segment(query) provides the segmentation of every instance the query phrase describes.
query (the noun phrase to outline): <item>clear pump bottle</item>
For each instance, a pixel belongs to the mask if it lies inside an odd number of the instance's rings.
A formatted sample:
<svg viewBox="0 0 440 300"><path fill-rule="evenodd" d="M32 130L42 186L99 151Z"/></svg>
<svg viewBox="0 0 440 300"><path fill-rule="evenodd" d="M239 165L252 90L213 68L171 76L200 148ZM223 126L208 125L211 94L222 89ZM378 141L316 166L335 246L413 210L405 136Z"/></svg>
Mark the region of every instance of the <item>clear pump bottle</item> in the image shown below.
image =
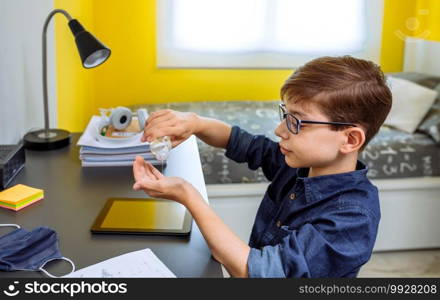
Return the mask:
<svg viewBox="0 0 440 300"><path fill-rule="evenodd" d="M151 142L150 145L150 151L155 155L156 159L163 162L163 161L167 160L168 157L172 147L171 141L170 137L166 136L165 136L158 138Z"/></svg>

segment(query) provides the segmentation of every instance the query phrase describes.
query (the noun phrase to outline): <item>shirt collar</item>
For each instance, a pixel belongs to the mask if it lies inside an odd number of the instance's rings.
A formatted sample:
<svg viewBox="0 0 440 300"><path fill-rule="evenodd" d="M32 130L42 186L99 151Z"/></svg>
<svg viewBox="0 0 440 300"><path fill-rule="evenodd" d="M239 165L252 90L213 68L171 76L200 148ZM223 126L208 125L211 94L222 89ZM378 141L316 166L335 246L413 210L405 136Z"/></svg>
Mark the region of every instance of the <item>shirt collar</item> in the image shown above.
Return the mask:
<svg viewBox="0 0 440 300"><path fill-rule="evenodd" d="M334 174L312 177L311 178L307 177L310 168L301 168L297 169L297 180L303 183L306 201L308 203L319 201L328 198L345 190L349 190L368 179L367 179L366 175L368 171L368 167L360 161L358 159L356 167L356 170L344 173Z"/></svg>

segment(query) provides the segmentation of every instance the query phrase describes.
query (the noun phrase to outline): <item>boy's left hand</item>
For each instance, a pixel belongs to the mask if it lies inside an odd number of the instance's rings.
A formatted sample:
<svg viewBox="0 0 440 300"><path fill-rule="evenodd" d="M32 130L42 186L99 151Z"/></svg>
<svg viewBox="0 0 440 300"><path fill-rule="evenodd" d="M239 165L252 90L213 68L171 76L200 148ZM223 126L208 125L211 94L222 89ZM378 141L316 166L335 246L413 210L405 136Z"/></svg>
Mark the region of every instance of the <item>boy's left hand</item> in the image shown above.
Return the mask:
<svg viewBox="0 0 440 300"><path fill-rule="evenodd" d="M142 190L150 196L155 197L173 200L183 204L188 197L189 191L194 188L190 183L179 177L166 177L150 163L145 161L142 157L138 156L134 162L133 166L133 170L135 181L133 188L135 190Z"/></svg>

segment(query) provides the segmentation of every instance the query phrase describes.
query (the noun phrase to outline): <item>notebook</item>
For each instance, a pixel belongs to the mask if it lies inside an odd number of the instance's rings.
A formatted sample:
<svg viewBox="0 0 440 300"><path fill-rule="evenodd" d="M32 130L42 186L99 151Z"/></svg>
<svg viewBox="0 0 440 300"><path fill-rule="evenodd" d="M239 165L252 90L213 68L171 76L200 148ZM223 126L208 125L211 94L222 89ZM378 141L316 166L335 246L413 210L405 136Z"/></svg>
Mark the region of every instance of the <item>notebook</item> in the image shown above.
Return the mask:
<svg viewBox="0 0 440 300"><path fill-rule="evenodd" d="M21 184L18 184L1 192L0 193L0 207L17 211L34 203L44 198L44 190L38 189Z"/></svg>

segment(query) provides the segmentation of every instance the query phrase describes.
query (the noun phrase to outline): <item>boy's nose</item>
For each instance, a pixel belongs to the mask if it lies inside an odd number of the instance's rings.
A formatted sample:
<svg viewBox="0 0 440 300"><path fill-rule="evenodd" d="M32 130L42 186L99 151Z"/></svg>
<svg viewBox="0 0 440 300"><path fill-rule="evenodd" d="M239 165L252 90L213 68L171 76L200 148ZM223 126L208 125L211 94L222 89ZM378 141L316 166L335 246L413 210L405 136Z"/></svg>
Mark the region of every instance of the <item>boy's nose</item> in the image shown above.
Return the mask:
<svg viewBox="0 0 440 300"><path fill-rule="evenodd" d="M288 139L289 135L288 130L286 126L285 121L281 121L277 127L274 132L277 136L283 139Z"/></svg>

